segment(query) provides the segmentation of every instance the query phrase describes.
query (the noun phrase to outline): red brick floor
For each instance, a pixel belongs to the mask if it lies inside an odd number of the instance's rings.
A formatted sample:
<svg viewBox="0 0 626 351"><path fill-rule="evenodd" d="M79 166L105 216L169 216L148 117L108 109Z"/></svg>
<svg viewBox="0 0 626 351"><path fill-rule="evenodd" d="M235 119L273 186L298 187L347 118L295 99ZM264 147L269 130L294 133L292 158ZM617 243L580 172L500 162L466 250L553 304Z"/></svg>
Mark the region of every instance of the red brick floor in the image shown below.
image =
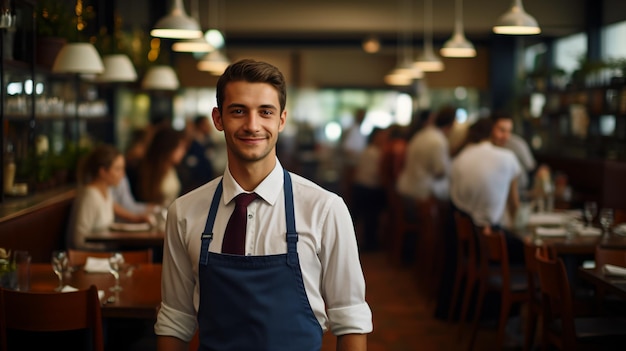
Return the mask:
<svg viewBox="0 0 626 351"><path fill-rule="evenodd" d="M428 302L421 294L413 272L410 268L402 268L392 267L386 259L384 252L362 253L361 259L367 286L366 298L373 312L374 330L368 337L368 351L375 351L435 351L466 350L469 333L469 325L465 333L466 337L463 343L457 339L458 325L438 320L433 317L433 304ZM492 350L495 339L495 330L484 329L479 332L474 350ZM335 336L326 332L322 351L328 351L335 350Z"/></svg>

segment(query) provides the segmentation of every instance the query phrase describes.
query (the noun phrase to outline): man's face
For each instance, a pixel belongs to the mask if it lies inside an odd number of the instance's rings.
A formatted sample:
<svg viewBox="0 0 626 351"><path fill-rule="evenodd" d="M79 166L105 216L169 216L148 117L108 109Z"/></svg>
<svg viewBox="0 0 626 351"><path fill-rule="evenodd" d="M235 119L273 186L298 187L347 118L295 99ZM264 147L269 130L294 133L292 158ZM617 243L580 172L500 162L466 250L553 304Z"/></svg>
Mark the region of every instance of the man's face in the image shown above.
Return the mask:
<svg viewBox="0 0 626 351"><path fill-rule="evenodd" d="M265 83L253 83L242 81L237 81L226 84L222 113L215 107L212 114L216 129L224 132L228 153L228 162L233 163L242 163L273 162L276 154L275 148L278 138L278 134L285 128L286 111L280 111L278 94L274 87Z"/></svg>
<svg viewBox="0 0 626 351"><path fill-rule="evenodd" d="M513 121L510 119L501 118L496 121L493 126L491 136L491 140L494 145L500 146L504 146L510 137L513 127Z"/></svg>

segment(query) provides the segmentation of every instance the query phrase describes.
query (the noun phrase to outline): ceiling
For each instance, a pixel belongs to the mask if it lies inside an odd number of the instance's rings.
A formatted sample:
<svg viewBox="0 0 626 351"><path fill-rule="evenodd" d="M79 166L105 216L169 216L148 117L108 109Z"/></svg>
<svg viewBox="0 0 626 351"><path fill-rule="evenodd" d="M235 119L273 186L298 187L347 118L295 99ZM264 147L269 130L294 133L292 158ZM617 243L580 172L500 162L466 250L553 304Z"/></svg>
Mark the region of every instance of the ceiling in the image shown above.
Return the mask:
<svg viewBox="0 0 626 351"><path fill-rule="evenodd" d="M384 41L396 41L399 31L411 32L416 41L422 38L424 26L424 0L315 0L184 0L187 12L199 18L204 29L216 26L224 32L229 44L254 45L294 45L300 44L341 45L354 41L359 42L368 35L376 35ZM589 0L524 0L525 10L535 17L543 30L542 36L561 36L581 31L585 28L585 3ZM487 40L491 34L491 28L500 16L510 8L512 0L464 0L463 5L463 17L466 36L473 41ZM450 36L454 26L455 0L432 0L432 15L433 35L436 42L445 40Z"/></svg>

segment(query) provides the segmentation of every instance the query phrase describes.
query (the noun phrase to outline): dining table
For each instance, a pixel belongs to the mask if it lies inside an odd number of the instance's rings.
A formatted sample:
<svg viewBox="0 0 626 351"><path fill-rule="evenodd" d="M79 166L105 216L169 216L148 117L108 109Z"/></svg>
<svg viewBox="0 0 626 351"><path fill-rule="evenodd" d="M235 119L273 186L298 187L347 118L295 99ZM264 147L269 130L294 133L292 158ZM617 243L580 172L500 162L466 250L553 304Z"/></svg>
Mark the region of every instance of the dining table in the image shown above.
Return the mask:
<svg viewBox="0 0 626 351"><path fill-rule="evenodd" d="M130 248L145 247L162 247L163 245L165 233L161 230L151 229L133 231L129 230L109 230L91 233L84 238L88 242L105 243L110 246Z"/></svg>
<svg viewBox="0 0 626 351"><path fill-rule="evenodd" d="M580 278L587 282L592 284L598 288L605 290L622 299L626 300L626 276L615 276L607 274L603 271L601 267L588 268L580 267L578 273Z"/></svg>
<svg viewBox="0 0 626 351"><path fill-rule="evenodd" d="M525 242L529 242L538 245L546 245L552 247L558 255L593 255L597 246L614 249L626 249L626 236L613 231L605 232L600 228L579 223L575 225L569 225L568 221L577 221L576 217L579 211L556 211L549 213L539 213L531 214L529 220L523 225L515 228L511 231L517 238ZM567 232L572 230L572 234Z"/></svg>
<svg viewBox="0 0 626 351"><path fill-rule="evenodd" d="M113 291L109 289L115 285L115 279L110 272L88 272L81 266L71 268L63 276L63 286L66 290L77 289L86 289L92 285L96 286L99 291L103 317L110 318L155 319L161 300L161 264L155 263L126 265L120 273L119 283L122 291ZM61 285L57 276L53 271L51 264L35 263L30 265L30 292L53 292Z"/></svg>

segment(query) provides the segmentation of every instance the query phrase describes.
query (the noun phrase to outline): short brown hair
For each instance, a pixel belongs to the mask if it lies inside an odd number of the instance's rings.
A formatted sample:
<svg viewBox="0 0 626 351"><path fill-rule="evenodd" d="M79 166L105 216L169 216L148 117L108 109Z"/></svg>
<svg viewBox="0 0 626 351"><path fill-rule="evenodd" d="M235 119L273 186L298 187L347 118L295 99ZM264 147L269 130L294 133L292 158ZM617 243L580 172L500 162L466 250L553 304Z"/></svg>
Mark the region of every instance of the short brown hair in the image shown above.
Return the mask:
<svg viewBox="0 0 626 351"><path fill-rule="evenodd" d="M286 104L286 83L283 74L279 71L277 67L265 62L257 61L250 59L242 59L228 66L225 71L218 80L216 88L216 96L218 109L221 114L223 105L226 85L231 82L240 81L244 81L254 83L266 83L272 85L278 93L280 108L280 112L284 111Z"/></svg>

